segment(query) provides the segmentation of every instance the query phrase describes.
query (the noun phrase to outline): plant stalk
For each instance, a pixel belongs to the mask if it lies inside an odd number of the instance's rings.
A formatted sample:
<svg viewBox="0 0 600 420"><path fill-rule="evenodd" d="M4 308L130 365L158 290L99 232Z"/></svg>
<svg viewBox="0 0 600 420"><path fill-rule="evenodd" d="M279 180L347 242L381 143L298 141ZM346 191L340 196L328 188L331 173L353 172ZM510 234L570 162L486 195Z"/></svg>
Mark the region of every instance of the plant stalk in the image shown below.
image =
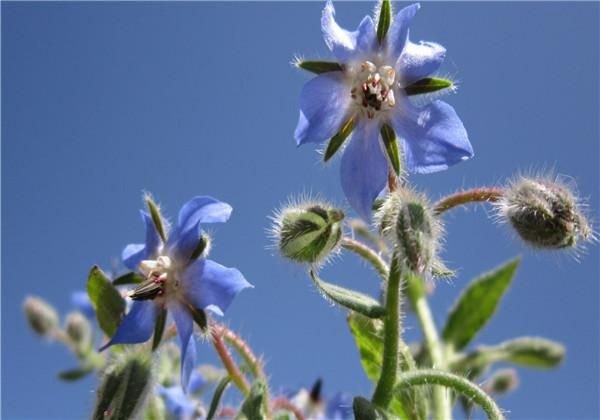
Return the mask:
<svg viewBox="0 0 600 420"><path fill-rule="evenodd" d="M460 191L445 197L438 201L434 206L434 212L437 216L444 212L460 205L477 202L495 202L499 201L504 193L504 190L500 188L476 188L464 191Z"/></svg>

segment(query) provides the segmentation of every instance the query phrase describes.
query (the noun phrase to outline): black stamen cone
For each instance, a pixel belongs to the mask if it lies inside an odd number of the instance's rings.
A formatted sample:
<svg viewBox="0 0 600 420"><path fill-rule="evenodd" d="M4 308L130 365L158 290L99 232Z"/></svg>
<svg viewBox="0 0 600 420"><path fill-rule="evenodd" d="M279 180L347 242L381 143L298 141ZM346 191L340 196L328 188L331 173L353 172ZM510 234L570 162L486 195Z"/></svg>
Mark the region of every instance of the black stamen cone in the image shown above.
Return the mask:
<svg viewBox="0 0 600 420"><path fill-rule="evenodd" d="M322 384L322 379L320 378L319 377L313 385L310 392L310 398L313 403L317 403L321 400Z"/></svg>

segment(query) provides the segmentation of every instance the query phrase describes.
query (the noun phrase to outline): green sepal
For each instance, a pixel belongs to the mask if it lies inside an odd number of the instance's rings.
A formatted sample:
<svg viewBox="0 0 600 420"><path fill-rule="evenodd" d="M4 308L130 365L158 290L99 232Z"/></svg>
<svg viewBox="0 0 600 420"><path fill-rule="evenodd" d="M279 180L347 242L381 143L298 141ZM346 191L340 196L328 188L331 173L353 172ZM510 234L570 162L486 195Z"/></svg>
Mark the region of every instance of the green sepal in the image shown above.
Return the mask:
<svg viewBox="0 0 600 420"><path fill-rule="evenodd" d="M337 62L325 61L311 61L301 60L296 62L296 66L304 70L306 70L316 74L320 74L329 72L340 71L344 69L342 64Z"/></svg>
<svg viewBox="0 0 600 420"><path fill-rule="evenodd" d="M93 367L79 367L59 372L58 375L59 379L66 381L75 381L83 378L93 371Z"/></svg>
<svg viewBox="0 0 600 420"><path fill-rule="evenodd" d="M340 129L330 140L326 149L324 153L324 162L327 162L340 148L348 137L352 132L355 127L355 123L352 117L345 122Z"/></svg>
<svg viewBox="0 0 600 420"><path fill-rule="evenodd" d="M267 397L267 387L263 381L257 381L252 386L249 394L243 402L240 411L236 417L236 419L248 419L246 420L262 419L266 418L264 411L265 404L265 400Z"/></svg>
<svg viewBox="0 0 600 420"><path fill-rule="evenodd" d="M342 306L370 318L380 318L384 316L386 312L385 308L380 305L378 301L369 296L353 290L348 289L322 281L311 269L309 273L313 281L319 290L325 297Z"/></svg>
<svg viewBox="0 0 600 420"><path fill-rule="evenodd" d="M464 348L489 320L494 313L499 302L513 278L519 263L519 259L513 259L502 266L488 273L484 274L469 285L458 299L450 313L442 334L444 341L452 346L456 351Z"/></svg>
<svg viewBox="0 0 600 420"><path fill-rule="evenodd" d="M193 319L203 332L207 332L206 331L208 327L208 320L205 311L194 306L188 303L187 307Z"/></svg>
<svg viewBox="0 0 600 420"><path fill-rule="evenodd" d="M155 351L159 346L161 342L165 327L167 317L167 313L166 309L162 308L159 311L156 321L153 336L152 347L152 351Z"/></svg>
<svg viewBox="0 0 600 420"><path fill-rule="evenodd" d="M166 240L166 236L163 221L159 208L149 195L145 199L147 205L154 225L158 234L164 243Z"/></svg>
<svg viewBox="0 0 600 420"><path fill-rule="evenodd" d="M120 323L125 311L126 305L125 301L117 290L98 266L93 266L88 277L87 286L87 293L94 308L97 320L100 327L108 337L112 337Z"/></svg>
<svg viewBox="0 0 600 420"><path fill-rule="evenodd" d="M216 387L212 398L210 404L208 412L206 416L206 420L212 420L216 413L221 399L224 392L229 384L231 380L229 376L224 376L219 382Z"/></svg>
<svg viewBox="0 0 600 420"><path fill-rule="evenodd" d="M441 78L425 78L420 80L419 80L408 86L404 88L406 95L410 96L415 95L430 93L449 88L453 87L453 82L449 80Z"/></svg>
<svg viewBox="0 0 600 420"><path fill-rule="evenodd" d="M355 420L387 420L391 418L385 411L373 405L370 401L362 397L358 396L353 399L353 411Z"/></svg>
<svg viewBox="0 0 600 420"><path fill-rule="evenodd" d="M141 274L134 272L130 272L118 277L111 282L115 286L125 285L136 284L142 283L145 279Z"/></svg>
<svg viewBox="0 0 600 420"><path fill-rule="evenodd" d="M205 251L208 247L210 243L210 237L204 234L200 237L199 241L190 258L191 261L193 261L200 257Z"/></svg>
<svg viewBox="0 0 600 420"><path fill-rule="evenodd" d="M391 3L390 0L382 0L380 4L380 10L377 29L377 36L379 44L383 44L383 42L390 26L392 19Z"/></svg>
<svg viewBox="0 0 600 420"><path fill-rule="evenodd" d="M387 124L383 124L380 131L387 154L395 174L398 176L400 175L400 155L399 148L395 133L392 127Z"/></svg>

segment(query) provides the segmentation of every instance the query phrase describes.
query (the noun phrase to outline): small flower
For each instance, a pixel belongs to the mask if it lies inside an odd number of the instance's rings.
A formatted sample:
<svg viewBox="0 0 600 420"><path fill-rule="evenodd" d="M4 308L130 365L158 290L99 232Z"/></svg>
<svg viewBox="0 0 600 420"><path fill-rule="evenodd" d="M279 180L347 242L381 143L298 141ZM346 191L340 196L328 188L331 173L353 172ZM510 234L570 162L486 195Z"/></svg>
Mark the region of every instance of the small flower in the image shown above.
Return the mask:
<svg viewBox="0 0 600 420"><path fill-rule="evenodd" d="M326 161L352 133L341 163L341 180L343 189L350 204L364 219L370 219L373 202L385 187L389 168L400 175L400 160L396 136L398 134L406 169L411 172L430 173L446 169L451 165L474 156L463 124L451 106L439 100L434 101L423 107L418 107L409 100L408 95L429 92L451 86L451 82L428 77L442 64L446 51L440 44L428 42L413 43L408 38L408 28L420 6L416 4L405 7L396 14L388 28L380 24L377 30L371 16L366 16L353 33L337 25L333 4L329 0L322 13L321 24L325 43L340 63L297 62L300 67L320 74L305 84L300 97L300 114L295 136L298 145L306 143L321 143L331 139L325 154ZM431 83L436 80L448 83L433 88Z"/></svg>
<svg viewBox="0 0 600 420"><path fill-rule="evenodd" d="M182 388L187 389L189 378L195 363L195 341L192 336L194 319L199 315L205 316L205 310L221 316L240 290L251 286L237 269L225 267L207 258L208 238L202 231L200 225L204 223L224 223L230 218L232 207L209 196L198 196L185 203L179 213L176 225L170 231L164 223L156 205L147 197L147 201L150 212L140 211L146 227L146 243L127 245L122 254L123 263L129 268L141 272L147 279L128 295L134 302L112 338L101 350L113 344L129 344L146 342L152 334L159 312L167 309L173 317L181 343Z"/></svg>

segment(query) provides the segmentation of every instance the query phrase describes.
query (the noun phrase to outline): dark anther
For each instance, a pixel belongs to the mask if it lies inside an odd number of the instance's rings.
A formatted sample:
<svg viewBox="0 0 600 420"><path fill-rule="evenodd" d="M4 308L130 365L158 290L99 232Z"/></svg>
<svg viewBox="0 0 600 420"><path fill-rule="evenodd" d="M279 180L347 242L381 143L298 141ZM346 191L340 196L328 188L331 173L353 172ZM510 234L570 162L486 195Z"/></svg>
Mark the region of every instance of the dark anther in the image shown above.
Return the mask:
<svg viewBox="0 0 600 420"><path fill-rule="evenodd" d="M133 292L130 296L132 300L151 300L158 296L162 295L164 293L163 286L163 282L151 277L151 278L142 283L137 287L133 291Z"/></svg>

